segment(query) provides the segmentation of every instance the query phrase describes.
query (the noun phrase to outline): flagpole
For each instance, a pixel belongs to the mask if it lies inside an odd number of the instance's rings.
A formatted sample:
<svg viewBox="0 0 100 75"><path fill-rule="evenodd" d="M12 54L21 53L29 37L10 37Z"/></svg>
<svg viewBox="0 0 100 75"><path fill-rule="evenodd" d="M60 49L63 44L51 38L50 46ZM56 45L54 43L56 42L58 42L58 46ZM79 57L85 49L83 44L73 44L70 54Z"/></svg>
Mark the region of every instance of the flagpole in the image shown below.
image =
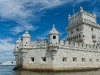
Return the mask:
<svg viewBox="0 0 100 75"><path fill-rule="evenodd" d="M74 13L74 4L73 6L73 15Z"/></svg>

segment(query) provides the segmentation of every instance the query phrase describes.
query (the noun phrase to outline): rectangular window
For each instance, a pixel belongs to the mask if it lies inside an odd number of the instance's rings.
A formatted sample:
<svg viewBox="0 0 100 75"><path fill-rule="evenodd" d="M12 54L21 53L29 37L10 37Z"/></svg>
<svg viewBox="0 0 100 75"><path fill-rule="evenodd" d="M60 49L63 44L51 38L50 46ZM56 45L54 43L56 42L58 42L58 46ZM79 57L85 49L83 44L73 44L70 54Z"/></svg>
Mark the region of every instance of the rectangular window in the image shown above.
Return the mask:
<svg viewBox="0 0 100 75"><path fill-rule="evenodd" d="M83 37L85 37L84 34Z"/></svg>
<svg viewBox="0 0 100 75"><path fill-rule="evenodd" d="M89 59L89 62L93 62L93 60L91 59Z"/></svg>
<svg viewBox="0 0 100 75"><path fill-rule="evenodd" d="M85 58L82 58L82 62L85 62Z"/></svg>
<svg viewBox="0 0 100 75"><path fill-rule="evenodd" d="M73 62L77 62L77 58L75 57L73 57Z"/></svg>
<svg viewBox="0 0 100 75"><path fill-rule="evenodd" d="M31 57L31 61L34 62L34 57Z"/></svg>
<svg viewBox="0 0 100 75"><path fill-rule="evenodd" d="M77 31L79 31L79 29L77 27Z"/></svg>
<svg viewBox="0 0 100 75"><path fill-rule="evenodd" d="M46 62L46 57L41 57L43 62Z"/></svg>
<svg viewBox="0 0 100 75"><path fill-rule="evenodd" d="M93 28L91 28L91 31L93 31Z"/></svg>
<svg viewBox="0 0 100 75"><path fill-rule="evenodd" d="M53 39L56 39L56 36L53 36Z"/></svg>
<svg viewBox="0 0 100 75"><path fill-rule="evenodd" d="M71 34L73 34L73 31L71 31Z"/></svg>
<svg viewBox="0 0 100 75"><path fill-rule="evenodd" d="M96 62L99 62L99 59L96 59Z"/></svg>
<svg viewBox="0 0 100 75"><path fill-rule="evenodd" d="M67 57L63 57L62 60L62 61L67 62Z"/></svg>

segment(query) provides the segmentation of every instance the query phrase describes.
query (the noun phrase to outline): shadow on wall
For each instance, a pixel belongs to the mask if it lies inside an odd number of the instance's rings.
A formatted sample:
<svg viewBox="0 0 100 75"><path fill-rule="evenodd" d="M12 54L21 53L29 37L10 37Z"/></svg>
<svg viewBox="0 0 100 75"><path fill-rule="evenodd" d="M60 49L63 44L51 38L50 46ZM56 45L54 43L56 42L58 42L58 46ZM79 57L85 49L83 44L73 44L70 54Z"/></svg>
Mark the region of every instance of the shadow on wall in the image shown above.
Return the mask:
<svg viewBox="0 0 100 75"><path fill-rule="evenodd" d="M100 75L100 70L94 71L95 70L92 70L88 71L80 71L82 72L79 71L75 72L77 71L71 72L38 72L24 71L18 71L14 72L14 75Z"/></svg>

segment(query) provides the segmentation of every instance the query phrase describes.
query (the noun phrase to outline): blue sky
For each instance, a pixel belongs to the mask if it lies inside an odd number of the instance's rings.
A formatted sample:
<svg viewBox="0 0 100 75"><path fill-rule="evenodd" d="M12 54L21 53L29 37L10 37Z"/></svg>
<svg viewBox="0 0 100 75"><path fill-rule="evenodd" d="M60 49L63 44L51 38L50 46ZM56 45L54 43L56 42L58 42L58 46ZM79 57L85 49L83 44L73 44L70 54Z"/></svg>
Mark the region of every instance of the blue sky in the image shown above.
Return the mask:
<svg viewBox="0 0 100 75"><path fill-rule="evenodd" d="M4 61L14 60L13 49L14 51L15 42L25 31L26 27L27 29L28 27L31 38L32 40L48 38L48 33L51 29L52 28L52 24L55 24L56 28L60 34L60 39L62 39L66 38L67 34L65 30L68 24L67 18L69 14L72 15L73 15L73 4L74 6L74 13L78 12L81 5L83 7L84 11L86 11L90 13L95 13L97 17L97 23L99 23L100 25L100 4L99 6L100 2L99 0L0 0L0 62L6 62Z"/></svg>

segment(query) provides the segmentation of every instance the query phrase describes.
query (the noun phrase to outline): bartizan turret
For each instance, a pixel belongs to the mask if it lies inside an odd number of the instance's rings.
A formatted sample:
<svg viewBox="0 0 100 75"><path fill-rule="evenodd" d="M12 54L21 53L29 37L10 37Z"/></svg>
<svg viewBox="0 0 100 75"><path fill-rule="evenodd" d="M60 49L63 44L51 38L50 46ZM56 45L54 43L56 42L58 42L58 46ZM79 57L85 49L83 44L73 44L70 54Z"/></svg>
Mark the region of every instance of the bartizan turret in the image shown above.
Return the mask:
<svg viewBox="0 0 100 75"><path fill-rule="evenodd" d="M17 60L18 55L19 47L21 43L21 38L20 38L16 41L14 51L13 52Z"/></svg>
<svg viewBox="0 0 100 75"><path fill-rule="evenodd" d="M49 33L49 49L54 60L54 57L59 47L59 34L56 29L54 24L53 23L53 28L52 29Z"/></svg>
<svg viewBox="0 0 100 75"><path fill-rule="evenodd" d="M21 40L22 41L21 43L22 45L21 44L22 48L29 48L30 44L30 36L28 32L28 29L26 29L26 32L22 35Z"/></svg>
<svg viewBox="0 0 100 75"><path fill-rule="evenodd" d="M22 35L21 40L21 47L22 57L24 60L24 57L28 51L30 47L30 38L31 38L28 32L28 29L26 29L26 32Z"/></svg>

